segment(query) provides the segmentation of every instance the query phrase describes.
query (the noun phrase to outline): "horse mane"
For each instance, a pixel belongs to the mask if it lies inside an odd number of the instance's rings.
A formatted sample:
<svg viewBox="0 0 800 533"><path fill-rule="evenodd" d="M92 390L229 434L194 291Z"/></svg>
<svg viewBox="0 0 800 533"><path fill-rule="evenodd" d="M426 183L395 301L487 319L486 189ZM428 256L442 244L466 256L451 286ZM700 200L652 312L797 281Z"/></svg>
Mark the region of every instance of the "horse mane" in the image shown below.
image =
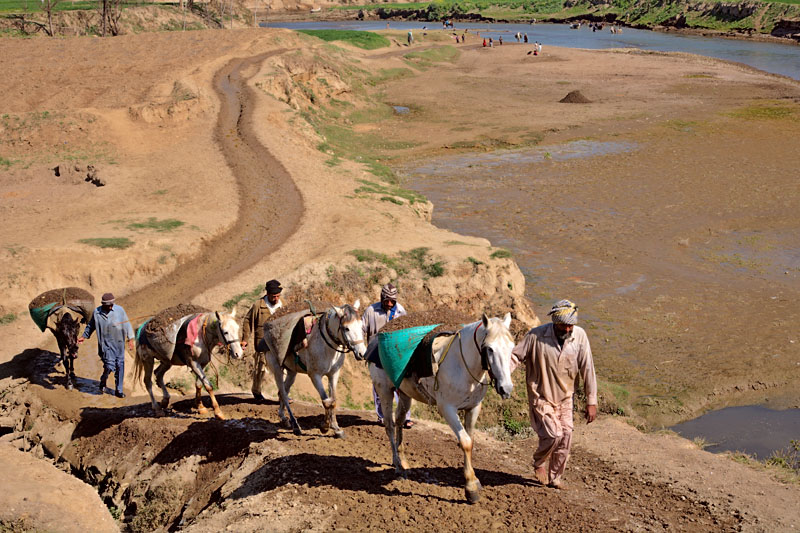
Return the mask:
<svg viewBox="0 0 800 533"><path fill-rule="evenodd" d="M342 323L348 323L354 320L360 319L360 316L356 310L349 304L344 304L341 308L343 312L341 319Z"/></svg>
<svg viewBox="0 0 800 533"><path fill-rule="evenodd" d="M485 342L494 342L500 336L506 337L510 342L515 343L514 339L510 331L503 325L503 319L496 317L491 317L489 320L489 326L487 330L486 338Z"/></svg>

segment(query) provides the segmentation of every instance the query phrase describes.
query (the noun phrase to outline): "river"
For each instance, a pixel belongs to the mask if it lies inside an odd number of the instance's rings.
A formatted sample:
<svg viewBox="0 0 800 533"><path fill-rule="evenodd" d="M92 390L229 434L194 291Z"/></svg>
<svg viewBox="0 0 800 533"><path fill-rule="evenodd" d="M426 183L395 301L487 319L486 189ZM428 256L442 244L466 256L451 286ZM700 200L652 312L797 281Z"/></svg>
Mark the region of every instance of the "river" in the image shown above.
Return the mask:
<svg viewBox="0 0 800 533"><path fill-rule="evenodd" d="M800 80L800 46L792 43L769 43L745 40L686 35L625 28L623 34L611 34L608 29L594 32L587 27L574 31L565 24L477 23L459 23L455 26L460 30L468 27L471 33L479 30L481 36L496 38L502 35L507 43L514 42L513 36L516 32L527 33L530 42L537 41L545 45L587 49L632 48L655 51L692 53L741 63L768 72ZM367 31L386 29L387 21L338 21L334 22L290 22L262 23L262 26L295 29L338 29ZM436 22L412 22L390 21L389 26L392 30L443 31Z"/></svg>

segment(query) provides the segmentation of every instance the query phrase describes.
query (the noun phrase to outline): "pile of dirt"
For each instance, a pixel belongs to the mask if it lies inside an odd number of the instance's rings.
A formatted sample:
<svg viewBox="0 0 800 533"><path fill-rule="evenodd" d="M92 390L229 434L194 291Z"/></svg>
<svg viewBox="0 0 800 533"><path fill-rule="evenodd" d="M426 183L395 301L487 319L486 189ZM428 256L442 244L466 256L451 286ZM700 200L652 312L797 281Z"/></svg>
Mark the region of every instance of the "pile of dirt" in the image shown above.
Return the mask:
<svg viewBox="0 0 800 533"><path fill-rule="evenodd" d="M307 301L303 300L302 301L288 302L283 302L282 307L278 309L279 310L268 319L273 320L282 316L302 311L311 311ZM311 303L314 310L318 313L326 311L332 305L318 300L312 300Z"/></svg>
<svg viewBox="0 0 800 533"><path fill-rule="evenodd" d="M28 308L31 309L39 308L52 303L61 304L65 304L72 301L94 301L93 295L84 289L76 287L68 287L64 288L54 289L45 292L37 296L29 303Z"/></svg>
<svg viewBox="0 0 800 533"><path fill-rule="evenodd" d="M570 92L563 98L558 102L563 103L592 103L592 101L585 97L579 90L575 90Z"/></svg>
<svg viewBox="0 0 800 533"><path fill-rule="evenodd" d="M441 324L437 329L448 331L454 331L460 329L462 324L474 322L474 320L461 313L445 308L440 308L432 310L410 313L401 317L396 318L385 325L380 332L389 332L416 327L437 324Z"/></svg>
<svg viewBox="0 0 800 533"><path fill-rule="evenodd" d="M207 308L191 304L178 304L178 305L162 310L150 319L145 325L144 330L148 335L152 335L158 337L163 337L166 329L169 325L185 316L208 312Z"/></svg>

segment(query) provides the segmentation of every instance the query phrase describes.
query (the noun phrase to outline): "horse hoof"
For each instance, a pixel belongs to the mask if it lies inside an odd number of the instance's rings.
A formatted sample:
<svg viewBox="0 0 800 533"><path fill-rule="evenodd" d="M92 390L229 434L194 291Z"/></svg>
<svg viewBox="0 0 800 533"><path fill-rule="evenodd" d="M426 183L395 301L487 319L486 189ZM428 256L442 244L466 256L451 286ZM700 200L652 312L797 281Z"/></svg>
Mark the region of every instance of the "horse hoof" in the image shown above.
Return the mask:
<svg viewBox="0 0 800 533"><path fill-rule="evenodd" d="M265 403L266 401L266 399L262 394L258 393L253 393L253 396L256 403Z"/></svg>
<svg viewBox="0 0 800 533"><path fill-rule="evenodd" d="M293 430L293 433L298 436L301 436L302 434L302 432L300 428L299 427L295 427Z"/></svg>
<svg viewBox="0 0 800 533"><path fill-rule="evenodd" d="M327 434L330 430L331 429L330 426L321 426L320 428L320 432L323 434Z"/></svg>
<svg viewBox="0 0 800 533"><path fill-rule="evenodd" d="M282 419L280 422L280 426L284 428L285 429L293 429L290 421L288 420L290 419Z"/></svg>
<svg viewBox="0 0 800 533"><path fill-rule="evenodd" d="M155 410L155 417L160 418L165 416L165 414L163 410L162 409L159 409Z"/></svg>
<svg viewBox="0 0 800 533"><path fill-rule="evenodd" d="M480 491L475 491L465 490L466 498L469 504L475 504L479 502L480 498Z"/></svg>
<svg viewBox="0 0 800 533"><path fill-rule="evenodd" d="M334 432L334 436L339 439L346 439L346 435L345 435L344 431L340 430Z"/></svg>
<svg viewBox="0 0 800 533"><path fill-rule="evenodd" d="M226 416L222 413L220 412L218 412L214 414L215 418L216 418L219 420L227 420Z"/></svg>
<svg viewBox="0 0 800 533"><path fill-rule="evenodd" d="M159 403L160 407L164 409L168 408L169 404L169 400L167 399L168 400L163 400L160 402Z"/></svg>
<svg viewBox="0 0 800 533"><path fill-rule="evenodd" d="M66 384L66 389L68 390L72 390L74 389L74 385L73 385L72 381L68 381Z"/></svg>

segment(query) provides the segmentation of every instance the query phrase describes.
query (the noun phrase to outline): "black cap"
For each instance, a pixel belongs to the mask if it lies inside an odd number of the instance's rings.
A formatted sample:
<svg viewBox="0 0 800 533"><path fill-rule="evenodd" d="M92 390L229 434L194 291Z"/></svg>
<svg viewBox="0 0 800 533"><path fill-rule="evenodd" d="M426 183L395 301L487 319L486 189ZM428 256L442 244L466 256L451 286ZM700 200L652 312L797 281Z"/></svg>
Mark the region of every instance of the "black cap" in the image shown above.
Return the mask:
<svg viewBox="0 0 800 533"><path fill-rule="evenodd" d="M271 295L278 294L282 292L282 288L280 282L274 279L267 282L265 286L266 292Z"/></svg>

